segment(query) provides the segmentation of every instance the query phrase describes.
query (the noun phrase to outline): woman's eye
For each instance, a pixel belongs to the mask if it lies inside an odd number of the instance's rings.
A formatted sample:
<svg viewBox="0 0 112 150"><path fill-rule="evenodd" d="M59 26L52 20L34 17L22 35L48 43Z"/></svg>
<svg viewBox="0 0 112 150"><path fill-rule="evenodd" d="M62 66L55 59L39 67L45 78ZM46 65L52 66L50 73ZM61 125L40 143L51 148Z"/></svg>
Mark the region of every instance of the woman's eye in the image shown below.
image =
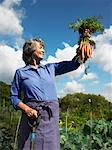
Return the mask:
<svg viewBox="0 0 112 150"><path fill-rule="evenodd" d="M44 47L42 46L39 48L42 49Z"/></svg>

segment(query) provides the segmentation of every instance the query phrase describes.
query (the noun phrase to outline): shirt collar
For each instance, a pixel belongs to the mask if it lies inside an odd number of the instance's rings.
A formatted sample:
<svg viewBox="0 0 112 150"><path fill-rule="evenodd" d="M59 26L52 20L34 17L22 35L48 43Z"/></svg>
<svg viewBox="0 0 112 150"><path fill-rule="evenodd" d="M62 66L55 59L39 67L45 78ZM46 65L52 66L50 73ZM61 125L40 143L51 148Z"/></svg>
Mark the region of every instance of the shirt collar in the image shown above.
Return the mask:
<svg viewBox="0 0 112 150"><path fill-rule="evenodd" d="M45 69L45 65L41 64L39 64L41 65L37 66Z"/></svg>
<svg viewBox="0 0 112 150"><path fill-rule="evenodd" d="M23 68L22 69L22 70L26 70L35 69L30 66L32 65L27 65ZM41 68L45 69L45 65L41 64L38 64L40 65L36 68L39 69L37 68Z"/></svg>

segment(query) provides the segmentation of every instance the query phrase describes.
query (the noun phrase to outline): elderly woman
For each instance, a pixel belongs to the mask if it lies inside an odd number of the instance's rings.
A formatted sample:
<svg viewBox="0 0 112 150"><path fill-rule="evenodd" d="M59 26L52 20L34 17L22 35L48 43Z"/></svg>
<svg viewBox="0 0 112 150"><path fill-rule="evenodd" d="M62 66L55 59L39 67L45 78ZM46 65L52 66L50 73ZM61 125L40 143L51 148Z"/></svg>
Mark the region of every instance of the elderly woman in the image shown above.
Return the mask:
<svg viewBox="0 0 112 150"><path fill-rule="evenodd" d="M33 39L26 41L23 47L23 61L25 62L26 66L17 70L16 71L12 84L11 89L11 101L14 108L22 110L22 116L20 124L18 140L18 150L29 150L30 148L30 138L31 128L29 125L29 120L39 117L38 116L40 113L41 118L40 122L36 130L35 149L36 150L60 150L60 146L59 119L59 105L56 92L55 81L55 76L63 74L74 70L78 68L80 65L78 57L75 56L71 61L65 61L57 63L51 63L44 65L40 63L44 56L44 42L40 39ZM24 97L23 101L20 97L21 92L23 92Z"/></svg>

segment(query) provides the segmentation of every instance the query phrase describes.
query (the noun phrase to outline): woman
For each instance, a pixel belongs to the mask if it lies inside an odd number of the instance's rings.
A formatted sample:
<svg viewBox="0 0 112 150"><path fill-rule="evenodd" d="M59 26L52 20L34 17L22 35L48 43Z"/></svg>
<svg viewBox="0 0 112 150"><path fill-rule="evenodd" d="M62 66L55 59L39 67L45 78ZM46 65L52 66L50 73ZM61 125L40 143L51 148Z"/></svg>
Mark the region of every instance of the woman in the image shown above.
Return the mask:
<svg viewBox="0 0 112 150"><path fill-rule="evenodd" d="M29 150L30 148L30 136L31 128L29 124L29 120L39 117L38 116L40 113L41 118L40 122L36 130L35 149L36 150L60 150L60 146L59 125L59 106L56 92L55 81L55 76L63 74L74 70L78 68L80 65L78 58L78 57L75 56L71 61L65 61L57 63L51 63L44 65L40 63L44 56L44 42L40 39L33 39L26 41L23 47L23 59L26 65L26 66L17 70L16 71L13 82L12 81L11 92L11 102L15 109L19 109L22 110L22 116L19 131L18 146L18 150ZM24 98L22 101L20 98L21 90L23 92Z"/></svg>

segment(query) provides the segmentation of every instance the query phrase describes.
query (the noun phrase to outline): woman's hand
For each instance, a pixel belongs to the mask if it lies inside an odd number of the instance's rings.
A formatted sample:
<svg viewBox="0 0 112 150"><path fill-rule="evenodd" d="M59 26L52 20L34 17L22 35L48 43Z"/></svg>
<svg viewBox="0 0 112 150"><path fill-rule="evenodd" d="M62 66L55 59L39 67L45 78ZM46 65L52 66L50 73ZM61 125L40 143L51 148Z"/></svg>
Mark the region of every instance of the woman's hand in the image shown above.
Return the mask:
<svg viewBox="0 0 112 150"><path fill-rule="evenodd" d="M33 109L22 102L19 102L18 107L26 113L28 117L35 118L37 118L39 114L39 112L37 110Z"/></svg>
<svg viewBox="0 0 112 150"><path fill-rule="evenodd" d="M30 108L27 108L24 110L28 117L35 118L37 118L39 113L34 109L33 109L29 107Z"/></svg>

